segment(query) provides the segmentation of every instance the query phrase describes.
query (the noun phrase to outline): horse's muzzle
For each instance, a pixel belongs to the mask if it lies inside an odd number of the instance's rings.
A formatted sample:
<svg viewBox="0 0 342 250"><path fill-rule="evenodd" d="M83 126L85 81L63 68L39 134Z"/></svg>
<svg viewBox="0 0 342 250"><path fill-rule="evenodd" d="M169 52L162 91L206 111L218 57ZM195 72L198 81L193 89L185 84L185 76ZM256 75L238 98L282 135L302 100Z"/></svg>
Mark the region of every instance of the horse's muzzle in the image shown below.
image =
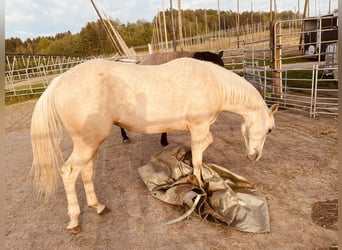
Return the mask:
<svg viewBox="0 0 342 250"><path fill-rule="evenodd" d="M248 153L247 158L253 162L254 163L258 161L260 159L261 155L258 151L255 151L254 154L249 154Z"/></svg>

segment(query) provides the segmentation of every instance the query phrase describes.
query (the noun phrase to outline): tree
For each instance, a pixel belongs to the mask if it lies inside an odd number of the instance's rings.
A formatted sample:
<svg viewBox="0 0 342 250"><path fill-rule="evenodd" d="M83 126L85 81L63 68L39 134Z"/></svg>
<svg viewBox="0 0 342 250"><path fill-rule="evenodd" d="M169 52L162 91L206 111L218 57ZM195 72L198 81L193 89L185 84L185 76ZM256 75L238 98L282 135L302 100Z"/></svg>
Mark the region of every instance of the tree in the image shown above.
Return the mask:
<svg viewBox="0 0 342 250"><path fill-rule="evenodd" d="M23 46L23 41L22 43L21 39L16 37L17 38L13 38L7 39L5 41L5 49L7 54L16 53L17 48L20 48L18 47Z"/></svg>
<svg viewBox="0 0 342 250"><path fill-rule="evenodd" d="M36 46L36 51L40 53L38 54L49 54L49 53L48 49L50 45L52 42L52 41L45 37L42 37L38 42Z"/></svg>

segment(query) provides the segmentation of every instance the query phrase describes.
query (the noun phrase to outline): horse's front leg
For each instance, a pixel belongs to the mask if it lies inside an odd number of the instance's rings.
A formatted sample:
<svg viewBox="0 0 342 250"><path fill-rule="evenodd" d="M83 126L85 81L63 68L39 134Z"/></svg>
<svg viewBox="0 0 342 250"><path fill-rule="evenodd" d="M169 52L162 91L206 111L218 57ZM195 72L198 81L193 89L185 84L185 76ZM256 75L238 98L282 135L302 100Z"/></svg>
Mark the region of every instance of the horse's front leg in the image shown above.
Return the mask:
<svg viewBox="0 0 342 250"><path fill-rule="evenodd" d="M207 148L213 141L213 137L210 131L209 130L209 124L202 124L191 128L190 130L191 136L191 147L192 155L193 173L197 179L200 187L204 189L204 184L203 184L201 172L202 166L203 153Z"/></svg>
<svg viewBox="0 0 342 250"><path fill-rule="evenodd" d="M161 136L160 142L162 146L167 146L169 144L167 138L167 133L162 133Z"/></svg>

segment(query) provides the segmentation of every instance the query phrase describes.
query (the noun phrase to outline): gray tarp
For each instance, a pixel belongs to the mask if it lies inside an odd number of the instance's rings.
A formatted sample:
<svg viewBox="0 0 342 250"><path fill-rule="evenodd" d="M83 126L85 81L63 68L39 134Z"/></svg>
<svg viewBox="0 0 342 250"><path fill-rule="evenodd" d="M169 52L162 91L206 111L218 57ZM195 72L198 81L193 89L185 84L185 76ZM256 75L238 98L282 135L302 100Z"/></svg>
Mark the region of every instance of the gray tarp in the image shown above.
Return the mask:
<svg viewBox="0 0 342 250"><path fill-rule="evenodd" d="M198 214L205 219L219 223L223 223L235 229L248 232L261 233L270 232L269 216L266 199L257 193L253 184L244 178L224 168L214 164L203 163L202 173L202 177L205 183L205 189L199 189L196 178L192 174L191 157L191 153L190 149L176 147L171 150L163 151L152 156L147 164L137 170L148 189L154 197L170 204L184 206L188 208L187 217L193 210Z"/></svg>

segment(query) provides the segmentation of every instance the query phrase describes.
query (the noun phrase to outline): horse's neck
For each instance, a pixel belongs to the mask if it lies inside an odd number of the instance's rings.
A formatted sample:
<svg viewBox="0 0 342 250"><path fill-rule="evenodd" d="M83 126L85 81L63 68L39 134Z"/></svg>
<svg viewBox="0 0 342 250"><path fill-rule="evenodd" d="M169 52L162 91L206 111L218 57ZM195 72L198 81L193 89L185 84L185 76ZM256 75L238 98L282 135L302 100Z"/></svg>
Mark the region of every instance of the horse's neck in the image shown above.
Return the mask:
<svg viewBox="0 0 342 250"><path fill-rule="evenodd" d="M223 109L225 111L231 112L237 114L241 116L245 119L251 118L251 116L255 116L255 114L262 114L265 108L265 104L261 96L255 89L252 89L252 85L251 87L239 88L227 88L225 95L225 103Z"/></svg>

